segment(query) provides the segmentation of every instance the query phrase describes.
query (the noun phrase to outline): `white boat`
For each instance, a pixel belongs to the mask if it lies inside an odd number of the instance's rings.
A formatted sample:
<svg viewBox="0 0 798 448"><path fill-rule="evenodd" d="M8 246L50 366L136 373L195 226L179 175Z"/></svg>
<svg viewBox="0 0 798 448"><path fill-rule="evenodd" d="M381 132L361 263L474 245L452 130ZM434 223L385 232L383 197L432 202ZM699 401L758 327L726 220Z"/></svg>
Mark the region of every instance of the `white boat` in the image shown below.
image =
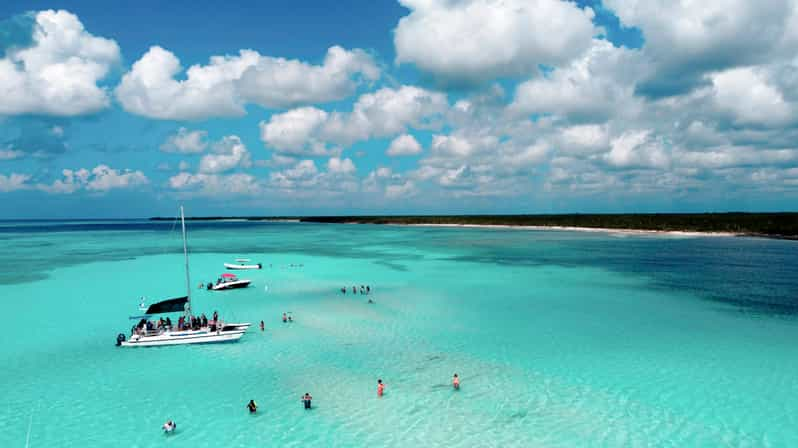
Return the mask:
<svg viewBox="0 0 798 448"><path fill-rule="evenodd" d="M252 280L244 279L238 279L234 274L226 273L222 273L215 283L207 283L207 289L215 291L224 290L243 288L248 287Z"/></svg>
<svg viewBox="0 0 798 448"><path fill-rule="evenodd" d="M224 268L231 270L243 270L262 269L262 263L252 264L245 264L250 261L247 259L237 259L235 263L224 263Z"/></svg>
<svg viewBox="0 0 798 448"><path fill-rule="evenodd" d="M192 316L190 302L191 284L189 274L189 264L183 206L180 210L183 240L187 296L169 299L150 305L143 316L136 317L141 319L139 325L133 327L129 340L121 332L117 337L116 345L123 347L138 347L193 344L229 342L238 341L249 328L250 323L226 323L220 320L213 320L209 322L203 316L202 323L189 328L177 328L171 325L166 325L159 328L152 328L146 324L148 318L152 315L182 312L187 322L191 322Z"/></svg>

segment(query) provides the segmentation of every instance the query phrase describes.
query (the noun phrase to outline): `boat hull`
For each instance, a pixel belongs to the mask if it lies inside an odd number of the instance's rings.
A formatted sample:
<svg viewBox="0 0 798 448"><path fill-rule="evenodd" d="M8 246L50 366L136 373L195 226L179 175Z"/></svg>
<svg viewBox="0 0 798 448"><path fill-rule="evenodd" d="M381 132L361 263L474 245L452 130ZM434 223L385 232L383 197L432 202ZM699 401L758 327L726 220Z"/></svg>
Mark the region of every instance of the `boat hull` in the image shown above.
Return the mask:
<svg viewBox="0 0 798 448"><path fill-rule="evenodd" d="M240 264L224 263L224 267L229 270L246 270L261 269L263 265L259 264L249 265Z"/></svg>
<svg viewBox="0 0 798 448"><path fill-rule="evenodd" d="M211 285L210 290L218 291L223 290L235 289L248 287L251 282L250 280L237 280L237 281L215 284Z"/></svg>
<svg viewBox="0 0 798 448"><path fill-rule="evenodd" d="M212 331L208 330L190 331L167 332L159 335L151 336L145 336L133 335L129 340L121 342L119 346L126 347L139 347L162 346L177 345L200 344L230 342L234 342L240 339L246 331L246 328L227 331Z"/></svg>

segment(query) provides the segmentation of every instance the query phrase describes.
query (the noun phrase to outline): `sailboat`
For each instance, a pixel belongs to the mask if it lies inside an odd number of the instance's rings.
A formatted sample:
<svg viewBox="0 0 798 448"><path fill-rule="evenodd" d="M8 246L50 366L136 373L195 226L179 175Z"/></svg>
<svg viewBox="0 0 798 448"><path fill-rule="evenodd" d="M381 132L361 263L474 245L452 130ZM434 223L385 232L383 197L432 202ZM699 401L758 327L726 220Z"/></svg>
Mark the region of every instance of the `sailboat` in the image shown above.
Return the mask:
<svg viewBox="0 0 798 448"><path fill-rule="evenodd" d="M251 323L226 323L220 320L213 320L202 325L187 326L181 329L171 325L155 328L147 324L147 318L154 315L178 312L182 311L186 322L191 322L193 316L191 312L191 292L189 272L189 262L186 239L186 231L183 207L180 208L185 264L186 286L187 296L168 299L150 305L138 325L133 327L130 338L128 340L122 332L117 337L116 345L123 347L137 347L227 342L236 341L241 338Z"/></svg>

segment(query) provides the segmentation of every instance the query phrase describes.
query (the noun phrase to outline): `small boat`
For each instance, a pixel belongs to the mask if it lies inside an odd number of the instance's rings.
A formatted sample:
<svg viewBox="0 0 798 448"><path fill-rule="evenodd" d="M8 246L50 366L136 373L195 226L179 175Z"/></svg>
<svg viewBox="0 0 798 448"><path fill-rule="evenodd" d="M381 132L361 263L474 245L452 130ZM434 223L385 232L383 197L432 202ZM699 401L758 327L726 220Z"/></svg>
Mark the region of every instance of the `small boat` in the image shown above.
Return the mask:
<svg viewBox="0 0 798 448"><path fill-rule="evenodd" d="M224 263L224 268L231 270L241 270L262 269L262 264L260 263L253 264L249 263L252 260L244 258L240 258L235 260L236 263Z"/></svg>
<svg viewBox="0 0 798 448"><path fill-rule="evenodd" d="M191 311L190 284L185 224L182 205L180 209L184 250L187 296L168 299L147 306L143 316L132 316L131 319L140 319L139 324L132 327L129 340L123 333L117 334L116 345L122 347L140 347L210 343L231 342L239 340L248 329L250 323L227 323L220 320L215 320L208 322L203 321L203 325L189 326L184 327L167 325L154 328L148 320L153 315L173 313L182 313L185 321L190 322L194 316ZM142 297L140 308L144 308L145 302Z"/></svg>
<svg viewBox="0 0 798 448"><path fill-rule="evenodd" d="M216 283L211 283L213 282L207 284L207 289L216 291L220 290L224 290L242 288L248 287L252 280L245 280L238 279L234 274L226 273L221 274L219 279L217 279Z"/></svg>

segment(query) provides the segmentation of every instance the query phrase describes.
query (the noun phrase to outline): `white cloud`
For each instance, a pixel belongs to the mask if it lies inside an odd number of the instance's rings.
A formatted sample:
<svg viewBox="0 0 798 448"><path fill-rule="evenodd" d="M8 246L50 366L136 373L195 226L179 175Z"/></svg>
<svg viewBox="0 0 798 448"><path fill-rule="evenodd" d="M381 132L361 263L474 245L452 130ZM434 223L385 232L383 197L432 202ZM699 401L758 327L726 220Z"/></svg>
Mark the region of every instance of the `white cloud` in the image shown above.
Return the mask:
<svg viewBox="0 0 798 448"><path fill-rule="evenodd" d="M629 113L629 109L636 109L633 100L635 75L639 74L641 65L637 51L615 47L605 40L594 40L588 52L568 66L529 80L517 86L514 100L509 109L513 114L537 114L550 115L579 122L603 122L616 113Z"/></svg>
<svg viewBox="0 0 798 448"><path fill-rule="evenodd" d="M385 153L391 157L415 155L422 152L421 146L413 136L408 134L403 134L393 139Z"/></svg>
<svg viewBox="0 0 798 448"><path fill-rule="evenodd" d="M113 169L106 165L97 165L91 172L91 176L86 186L86 190L101 191L107 191L112 189L127 188L140 185L147 184L149 181L145 175L140 171L135 171L127 169L123 170Z"/></svg>
<svg viewBox="0 0 798 448"><path fill-rule="evenodd" d="M558 139L560 152L571 155L587 155L605 150L609 145L609 136L605 126L591 124L593 125L579 125L562 128Z"/></svg>
<svg viewBox="0 0 798 448"><path fill-rule="evenodd" d="M591 39L597 32L592 23L593 11L589 8L580 9L574 3L557 0L400 0L403 6L411 10L410 14L400 20L395 31L394 40L398 63L409 62L445 81L462 82L480 82L500 76L524 75L535 71L539 65L558 66L577 56L589 46Z"/></svg>
<svg viewBox="0 0 798 448"><path fill-rule="evenodd" d="M91 35L84 28L77 16L65 10L47 10L36 13L31 46L22 48L12 47L7 50L5 58L0 59L0 115L34 114L71 116L96 112L108 106L109 100L105 89L96 85L120 59L119 48L115 41Z"/></svg>
<svg viewBox="0 0 798 448"><path fill-rule="evenodd" d="M670 158L662 142L658 139L652 136L651 131L645 130L635 131L625 133L611 141L611 151L604 156L607 163L615 167L622 168L666 168L670 162Z"/></svg>
<svg viewBox="0 0 798 448"><path fill-rule="evenodd" d="M351 159L347 158L343 159L337 157L333 157L328 160L327 169L329 173L338 174L353 174L356 170L355 166Z"/></svg>
<svg viewBox="0 0 798 448"><path fill-rule="evenodd" d="M265 144L281 153L299 155L322 155L326 153L324 143L319 140L320 129L328 118L328 112L312 107L305 107L291 110L280 114L273 114L268 122L264 121L260 122L261 139Z"/></svg>
<svg viewBox="0 0 798 448"><path fill-rule="evenodd" d="M262 141L268 146L281 153L299 155L328 155L332 150L327 144L345 145L375 137L385 137L404 132L408 127L421 128L433 128L439 126L448 107L446 95L412 86L403 86L397 89L384 88L372 93L361 95L355 103L351 112L328 112L312 107L298 108L279 114L273 114L269 120L260 123Z"/></svg>
<svg viewBox="0 0 798 448"><path fill-rule="evenodd" d="M239 137L233 135L225 137L213 145L213 153L203 156L200 161L199 168L200 173L210 174L226 172L240 166L246 168L251 166L251 161L249 153L246 147L241 141Z"/></svg>
<svg viewBox="0 0 798 448"><path fill-rule="evenodd" d="M8 192L30 188L27 182L32 176L26 174L12 173L8 175L0 174L0 192Z"/></svg>
<svg viewBox="0 0 798 448"><path fill-rule="evenodd" d="M719 109L732 114L735 121L742 124L783 125L792 120L794 116L793 105L787 103L781 92L775 87L769 84L763 71L748 67L729 70L713 74L711 77L714 88L714 101Z"/></svg>
<svg viewBox="0 0 798 448"><path fill-rule="evenodd" d="M50 193L61 194L70 194L82 189L103 193L113 189L125 189L148 184L149 180L141 171L126 169L121 170L112 168L103 164L99 164L90 171L84 168L76 170L66 169L62 170L62 179L57 179L51 184L36 184L37 189Z"/></svg>
<svg viewBox="0 0 798 448"><path fill-rule="evenodd" d="M244 173L220 174L193 173L182 172L168 179L168 185L173 189L185 193L189 196L193 195L211 197L220 197L244 195L257 195L262 193L262 187L254 176Z"/></svg>
<svg viewBox="0 0 798 448"><path fill-rule="evenodd" d="M222 116L239 116L245 113L244 107L248 102L271 108L283 108L342 99L352 94L357 86L357 79L376 80L379 76L379 70L371 58L361 50L349 51L336 46L329 49L323 65L315 66L300 61L264 56L253 50L241 50L237 56L212 56L208 65L192 65L186 72L186 80L174 79L181 71L180 61L173 53L154 45L133 66L123 77L115 95L127 111L152 118L183 120L192 120Z"/></svg>
<svg viewBox="0 0 798 448"><path fill-rule="evenodd" d="M181 171L185 171L189 169L190 168L190 164L184 160L179 162L178 169Z"/></svg>
<svg viewBox="0 0 798 448"><path fill-rule="evenodd" d="M386 198L392 199L396 199L404 197L410 197L416 194L417 190L415 185L413 181L409 180L399 184L394 184L386 186L385 193Z"/></svg>
<svg viewBox="0 0 798 448"><path fill-rule="evenodd" d="M640 28L645 39L644 51L652 63L650 74L641 87L645 93L655 96L665 96L684 93L703 83L703 73L765 62L783 54L794 55L794 47L797 42L795 29L798 19L796 12L796 2L792 0L779 0L763 2L754 2L747 0L718 0L707 2L684 0L671 1L607 0L604 4L616 13L624 24Z"/></svg>
<svg viewBox="0 0 798 448"><path fill-rule="evenodd" d="M12 149L0 149L0 161L7 160L12 160L24 157L25 153L22 151Z"/></svg>
<svg viewBox="0 0 798 448"><path fill-rule="evenodd" d="M159 147L162 151L167 152L184 153L188 154L195 153L200 153L205 150L208 144L206 139L207 137L207 131L201 130L190 131L182 126L175 134L168 136L165 142Z"/></svg>

